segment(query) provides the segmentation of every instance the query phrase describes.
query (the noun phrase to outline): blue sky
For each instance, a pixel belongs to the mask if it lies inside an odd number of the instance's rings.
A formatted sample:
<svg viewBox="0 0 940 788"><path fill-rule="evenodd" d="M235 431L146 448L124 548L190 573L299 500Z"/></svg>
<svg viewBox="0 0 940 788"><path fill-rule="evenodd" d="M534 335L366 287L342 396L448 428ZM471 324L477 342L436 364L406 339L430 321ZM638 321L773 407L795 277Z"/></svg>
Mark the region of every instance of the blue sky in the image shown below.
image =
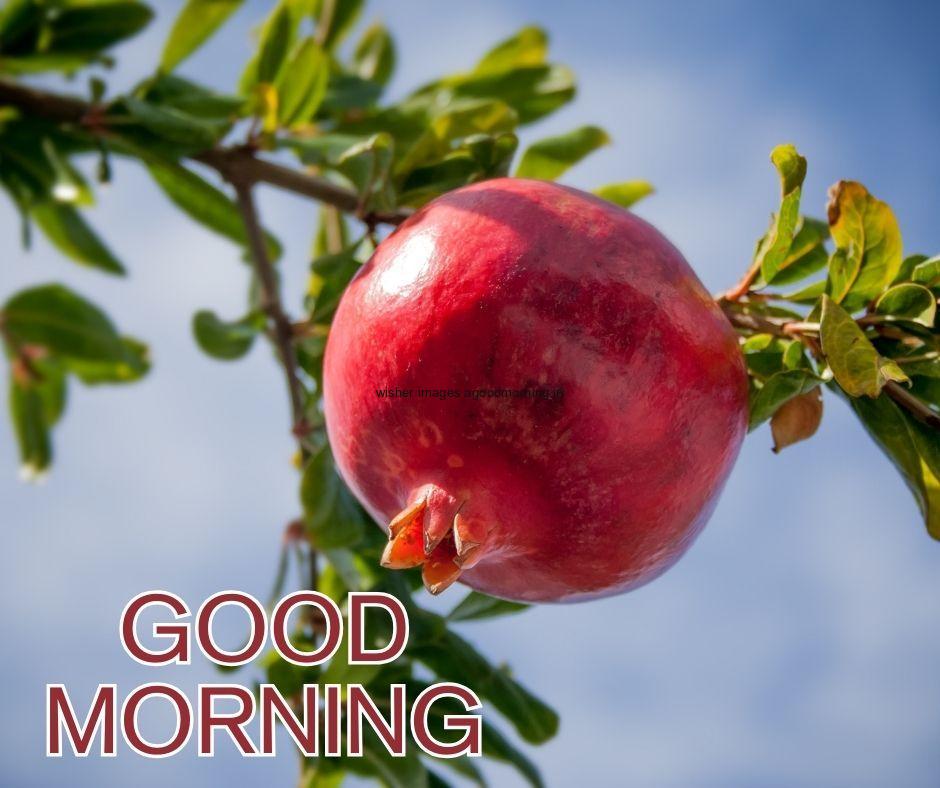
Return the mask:
<svg viewBox="0 0 940 788"><path fill-rule="evenodd" d="M937 785L940 718L940 546L928 539L905 487L842 405L829 396L819 436L774 457L766 429L750 436L713 520L688 555L664 577L633 594L574 607L543 607L511 620L467 625L466 633L496 660L506 658L531 687L558 707L563 723L558 739L536 752L550 785L718 787ZM272 578L282 523L296 511L285 395L267 349L258 347L244 363L220 364L201 357L189 335L189 318L199 307L239 314L246 276L233 247L180 219L135 166L125 165L90 215L132 270L126 282L75 269L38 240L29 255L16 247L17 220L8 203L0 207L0 237L7 238L0 292L58 278L107 307L124 330L149 339L157 366L146 382L128 389L73 390L67 415L56 435L57 463L41 487L19 484L10 428L0 421L0 484L5 542L0 555L0 669L6 693L0 708L0 785L101 785L294 783L294 760L246 761L221 755L215 759L45 761L42 756L43 684L63 681L80 696L105 680L127 689L148 679L189 687L217 676L207 664L151 672L125 657L117 640L117 618L126 600L143 589L166 586L195 606L213 591L234 586L264 597ZM939 252L940 78L934 59L939 10L927 3L555 2L479 0L461 4L380 0L367 13L388 22L399 41L401 68L392 88L397 94L433 75L469 65L491 42L533 21L551 31L555 56L577 70L582 90L569 108L527 133L527 140L592 121L608 129L616 142L571 172L566 182L584 188L623 178L648 178L659 192L637 209L677 243L710 290L735 281L773 206L777 187L767 156L775 143L792 140L810 160L804 204L821 215L827 186L841 177L860 180L898 211L908 251ZM301 291L314 212L307 203L266 191L261 198L265 220L288 245L285 285L295 299ZM264 13L259 2L240 11L230 30L183 69L220 87L232 85L249 50L249 27ZM161 2L153 29L119 51L118 87L144 76L154 62L176 3ZM511 772L491 770L496 786L517 785Z"/></svg>

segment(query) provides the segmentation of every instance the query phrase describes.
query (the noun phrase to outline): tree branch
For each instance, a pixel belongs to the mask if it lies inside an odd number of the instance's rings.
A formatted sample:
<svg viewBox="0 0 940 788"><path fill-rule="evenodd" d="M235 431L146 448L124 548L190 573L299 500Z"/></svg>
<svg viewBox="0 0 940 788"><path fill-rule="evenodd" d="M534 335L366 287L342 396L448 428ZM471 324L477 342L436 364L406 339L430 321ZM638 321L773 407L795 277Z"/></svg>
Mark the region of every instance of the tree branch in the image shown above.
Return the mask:
<svg viewBox="0 0 940 788"><path fill-rule="evenodd" d="M328 180L257 157L253 149L243 146L215 148L195 154L190 158L213 168L224 178L232 183L234 179L250 183L265 183L299 195L332 205L345 212L354 213L368 225L385 224L398 225L412 213L408 209L360 214L359 209L359 195ZM49 92L0 78L0 105L16 107L26 114L57 123L75 124L91 135L106 136L108 132L106 125L102 125L103 105L95 105L78 98Z"/></svg>
<svg viewBox="0 0 940 788"><path fill-rule="evenodd" d="M359 196L354 192L321 178L257 157L251 149L237 146L210 150L190 157L211 167L230 181L230 176L256 183L265 183L333 206L344 212L353 213L369 225L380 224L398 225L411 215L410 211L402 209L396 211L359 213Z"/></svg>
<svg viewBox="0 0 940 788"><path fill-rule="evenodd" d="M262 308L271 321L270 332L272 341L276 348L285 374L290 401L294 433L298 438L302 454L307 455L305 438L309 430L305 412L305 392L298 375L298 364L293 341L292 323L286 314L281 301L279 288L274 269L269 258L252 191L251 180L231 180L236 192L237 201L246 229L252 262L261 287Z"/></svg>

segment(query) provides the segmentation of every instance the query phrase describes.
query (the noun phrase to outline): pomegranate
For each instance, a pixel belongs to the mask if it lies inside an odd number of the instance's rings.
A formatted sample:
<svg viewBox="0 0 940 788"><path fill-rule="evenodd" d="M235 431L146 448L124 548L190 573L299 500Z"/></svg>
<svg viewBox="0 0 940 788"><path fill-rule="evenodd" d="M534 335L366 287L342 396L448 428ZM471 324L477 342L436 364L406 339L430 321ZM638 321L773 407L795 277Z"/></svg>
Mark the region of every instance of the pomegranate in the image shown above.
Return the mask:
<svg viewBox="0 0 940 788"><path fill-rule="evenodd" d="M366 509L389 529L383 564L396 569L421 565L426 587L435 594L457 580L488 594L521 601L576 601L630 590L658 576L683 554L710 516L746 430L747 380L735 333L680 253L652 226L623 209L591 195L553 183L500 178L460 189L430 202L390 235L349 285L336 314L325 355L325 411L328 431L339 471Z"/></svg>

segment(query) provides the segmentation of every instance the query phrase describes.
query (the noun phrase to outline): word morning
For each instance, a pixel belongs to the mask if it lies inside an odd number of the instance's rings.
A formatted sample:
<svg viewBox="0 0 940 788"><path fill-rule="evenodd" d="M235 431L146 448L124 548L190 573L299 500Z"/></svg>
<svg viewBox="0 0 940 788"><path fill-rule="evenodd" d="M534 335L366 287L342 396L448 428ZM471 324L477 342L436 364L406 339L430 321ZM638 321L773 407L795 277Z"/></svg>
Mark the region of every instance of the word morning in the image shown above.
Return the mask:
<svg viewBox="0 0 940 788"><path fill-rule="evenodd" d="M173 684L153 682L138 685L119 702L116 684L100 684L82 714L78 712L64 684L46 685L46 755L60 758L68 746L76 757L86 757L94 750L103 757L116 756L118 731L129 749L147 758L164 758L181 752L195 735L198 756L213 756L220 742L246 757L275 756L278 725L304 756L362 756L364 730L369 727L392 756L403 757L411 741L432 757L481 756L482 718L473 712L482 708L478 696L464 685L444 682L430 685L409 701L405 684L390 684L387 697L374 699L362 684L304 684L301 690L286 698L274 684L260 684L254 691L243 685L223 683L198 684L195 700ZM138 663L154 667L190 664L194 646L209 660L224 668L243 665L258 657L269 642L280 657L296 666L318 666L334 658L345 658L350 666L391 663L405 651L409 635L408 614L400 601L387 593L351 592L348 596L346 621L336 601L316 591L300 591L281 598L269 616L263 605L251 595L237 591L222 591L205 600L194 616L181 597L166 591L150 591L134 597L125 607L119 622L119 638L126 653ZM248 621L248 634L244 647L232 652L219 646L214 635L213 618L226 605L237 609ZM318 609L318 645L301 648L291 641L288 617L305 605ZM147 704L170 704L175 721L156 742L142 734L138 717ZM439 741L428 726L434 703L447 697L451 710L456 700L467 713L443 715L443 729L454 733L453 741ZM392 632L386 644L366 642L366 612L373 607L371 614L389 616ZM138 620L146 608L155 608L161 614L150 635L159 648L146 647L139 637ZM345 640L346 654L336 655Z"/></svg>

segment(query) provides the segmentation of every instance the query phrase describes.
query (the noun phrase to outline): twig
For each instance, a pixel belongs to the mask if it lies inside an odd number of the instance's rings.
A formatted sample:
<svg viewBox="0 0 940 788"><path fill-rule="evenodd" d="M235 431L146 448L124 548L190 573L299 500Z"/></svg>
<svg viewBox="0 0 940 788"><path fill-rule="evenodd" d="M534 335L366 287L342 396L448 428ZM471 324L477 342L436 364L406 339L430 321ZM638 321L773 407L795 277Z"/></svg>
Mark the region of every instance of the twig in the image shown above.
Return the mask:
<svg viewBox="0 0 940 788"><path fill-rule="evenodd" d="M751 286L760 272L761 266L759 260L756 260L751 266L745 274L734 287L725 292L721 298L729 302L735 302L747 294Z"/></svg>
<svg viewBox="0 0 940 788"><path fill-rule="evenodd" d="M934 429L940 429L940 417L929 406L909 392L906 388L894 381L888 381L883 388L886 394L901 407L906 410L920 422Z"/></svg>
<svg viewBox="0 0 940 788"><path fill-rule="evenodd" d="M307 454L304 438L309 430L305 414L305 391L297 373L298 365L293 340L292 322L286 314L281 301L279 288L273 266L269 258L252 191L253 183L240 172L239 177L228 176L236 192L237 202L246 228L253 265L261 287L261 305L271 322L271 338L280 357L289 393L294 432L300 443L302 453Z"/></svg>
<svg viewBox="0 0 940 788"><path fill-rule="evenodd" d="M302 458L306 459L309 455L306 438L310 431L310 425L306 417L304 389L298 375L298 364L294 343L294 327L283 306L275 272L267 253L267 249L252 190L254 185L249 175L242 171L231 171L227 176L235 189L239 207L247 232L253 264L261 286L263 309L271 321L270 337L280 356L290 398L294 434L297 439ZM319 583L318 554L313 545L308 542L307 569L309 589L316 590ZM323 625L312 615L308 622L314 630Z"/></svg>
<svg viewBox="0 0 940 788"><path fill-rule="evenodd" d="M252 183L265 183L299 195L332 205L345 212L354 213L368 225L381 224L398 225L412 214L406 209L383 212L359 213L359 195L322 178L257 157L254 150L245 146L215 148L194 154L189 157L214 169L231 182L236 178ZM109 132L103 112L103 105L92 104L79 98L48 92L0 78L0 105L15 107L30 115L57 123L75 124L94 137L107 136Z"/></svg>
<svg viewBox="0 0 940 788"><path fill-rule="evenodd" d="M360 199L356 193L324 179L257 157L252 150L245 147L229 147L210 150L191 156L194 160L212 167L228 180L233 176L255 182L265 183L333 206L342 211L356 215L368 224L385 224L398 225L410 216L410 211L405 210L365 213L360 212Z"/></svg>

